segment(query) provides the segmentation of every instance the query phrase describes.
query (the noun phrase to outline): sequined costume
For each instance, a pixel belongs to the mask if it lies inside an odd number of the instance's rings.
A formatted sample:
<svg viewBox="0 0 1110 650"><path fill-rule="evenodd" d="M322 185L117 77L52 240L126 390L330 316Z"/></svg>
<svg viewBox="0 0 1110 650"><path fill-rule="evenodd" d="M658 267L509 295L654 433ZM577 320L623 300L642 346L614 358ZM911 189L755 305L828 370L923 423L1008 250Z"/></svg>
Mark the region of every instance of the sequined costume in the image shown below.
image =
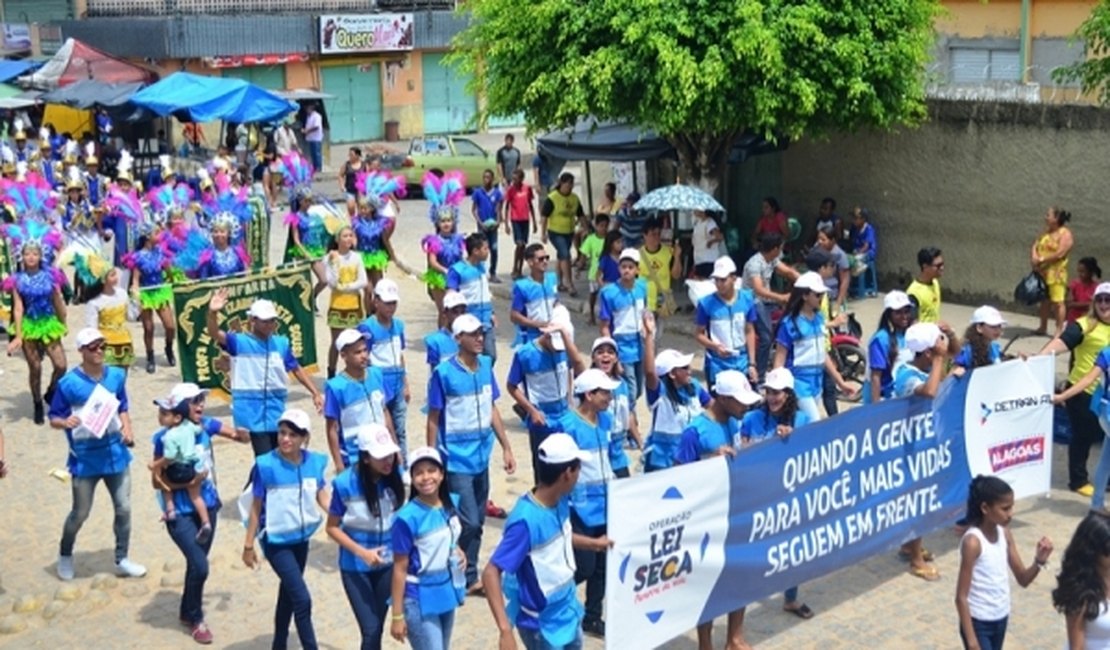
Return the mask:
<svg viewBox="0 0 1110 650"><path fill-rule="evenodd" d="M140 305L143 310L157 310L172 303L172 288L169 282L168 271L170 264L169 255L158 246L151 248L143 248L128 254L124 258L124 264L130 269L139 273Z"/></svg>
<svg viewBox="0 0 1110 650"><path fill-rule="evenodd" d="M389 257L384 245L384 234L394 226L394 220L388 217L372 216L368 218L363 216L356 216L352 221L352 226L357 238L357 248L366 270L384 271L388 265Z"/></svg>
<svg viewBox="0 0 1110 650"><path fill-rule="evenodd" d="M54 304L54 291L60 289L64 282L64 277L59 269L53 268L41 268L34 272L19 271L8 277L4 283L5 290L17 293L23 303L22 334L23 341L35 341L48 345L63 338L67 331L66 325L59 319Z"/></svg>

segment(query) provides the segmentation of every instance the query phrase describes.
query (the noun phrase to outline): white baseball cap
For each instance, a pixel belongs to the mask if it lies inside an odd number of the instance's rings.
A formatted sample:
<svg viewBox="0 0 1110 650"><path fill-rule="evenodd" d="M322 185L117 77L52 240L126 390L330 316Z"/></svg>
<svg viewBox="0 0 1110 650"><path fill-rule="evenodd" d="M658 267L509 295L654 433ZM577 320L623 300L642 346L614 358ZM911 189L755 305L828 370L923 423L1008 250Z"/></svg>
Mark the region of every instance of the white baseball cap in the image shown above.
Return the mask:
<svg viewBox="0 0 1110 650"><path fill-rule="evenodd" d="M442 468L444 464L442 457L437 449L425 446L417 448L409 453L408 462L410 469L418 462L422 460L429 460L437 464Z"/></svg>
<svg viewBox="0 0 1110 650"><path fill-rule="evenodd" d="M190 401L198 397L204 396L207 392L200 388L197 384L190 382L176 384L170 394L170 399L178 403L182 401Z"/></svg>
<svg viewBox="0 0 1110 650"><path fill-rule="evenodd" d="M1095 296L1102 295L1110 295L1110 282L1101 282L1096 288L1094 294Z"/></svg>
<svg viewBox="0 0 1110 650"><path fill-rule="evenodd" d="M260 320L273 320L278 318L278 314L275 306L272 301L265 299L258 299L252 303L248 310L248 316Z"/></svg>
<svg viewBox="0 0 1110 650"><path fill-rule="evenodd" d="M904 292L895 290L887 293L884 297L883 304L884 310L890 310L897 311L912 306L909 296Z"/></svg>
<svg viewBox="0 0 1110 650"><path fill-rule="evenodd" d="M78 349L83 348L97 341L104 340L104 336L97 328L87 327L80 330L76 337L76 341Z"/></svg>
<svg viewBox="0 0 1110 650"><path fill-rule="evenodd" d="M666 349L661 351L657 354L655 359L656 371L659 376L665 375L675 369L689 366L694 358L694 354L685 354L673 349Z"/></svg>
<svg viewBox="0 0 1110 650"><path fill-rule="evenodd" d="M473 333L482 329L482 323L478 318L471 314L462 314L452 322L452 332L454 336L466 333Z"/></svg>
<svg viewBox="0 0 1110 650"><path fill-rule="evenodd" d="M365 428L360 431L357 437L358 450L368 452L375 459L385 459L401 451L386 427L382 423L372 422L365 425Z"/></svg>
<svg viewBox="0 0 1110 650"><path fill-rule="evenodd" d="M991 326L1001 326L1007 324L1000 312L994 307L984 305L978 308L974 311L970 321L971 324L983 324Z"/></svg>
<svg viewBox="0 0 1110 650"><path fill-rule="evenodd" d="M828 288L821 277L817 272L809 271L800 275L793 285L797 288L803 288L816 293L822 294L828 292Z"/></svg>
<svg viewBox="0 0 1110 650"><path fill-rule="evenodd" d="M554 326L564 326L568 331L572 339L574 335L574 328L569 311L563 304L556 304L552 310L550 324ZM561 332L552 332L550 336L552 347L556 350L566 350L566 343Z"/></svg>
<svg viewBox="0 0 1110 650"><path fill-rule="evenodd" d="M737 268L735 263L730 256L721 256L713 264L713 269L710 275L712 278L725 279L732 275L737 275Z"/></svg>
<svg viewBox="0 0 1110 650"><path fill-rule="evenodd" d="M395 302L399 301L400 292L397 284L393 280L387 279L381 279L375 285L374 292L376 296L385 302Z"/></svg>
<svg viewBox="0 0 1110 650"><path fill-rule="evenodd" d="M770 370L765 374L764 387L774 390L781 391L787 389L793 390L795 386L795 380L791 371L785 367L781 367Z"/></svg>
<svg viewBox="0 0 1110 650"><path fill-rule="evenodd" d="M934 347L942 333L939 327L934 323L916 323L908 328L905 333L905 342L906 346L911 352L920 353L930 349Z"/></svg>
<svg viewBox="0 0 1110 650"><path fill-rule="evenodd" d="M599 337L593 341L591 348L591 355L601 347L606 345L610 346L616 351L618 348L616 341L610 337Z"/></svg>
<svg viewBox="0 0 1110 650"><path fill-rule="evenodd" d="M174 396L172 393L168 396L154 399L153 403L161 409L175 412L184 416L188 416L188 401Z"/></svg>
<svg viewBox="0 0 1110 650"><path fill-rule="evenodd" d="M603 371L597 368L591 368L586 370L575 378L573 384L573 390L576 395L590 392L600 389L612 391L619 387L620 381L612 378Z"/></svg>
<svg viewBox="0 0 1110 650"><path fill-rule="evenodd" d="M443 307L446 311L460 306L467 307L468 303L465 295L460 292L452 290L448 290L444 295L443 300Z"/></svg>
<svg viewBox="0 0 1110 650"><path fill-rule="evenodd" d="M622 261L629 258L639 264L642 259L638 250L634 248L625 248L620 252L618 261Z"/></svg>
<svg viewBox="0 0 1110 650"><path fill-rule="evenodd" d="M363 334L357 330L352 328L348 328L343 330L336 338L335 345L337 351L341 352L348 346L359 341L364 339Z"/></svg>
<svg viewBox="0 0 1110 650"><path fill-rule="evenodd" d="M284 411L279 418L278 423L285 422L290 424L299 431L307 433L310 432L310 419L307 413L301 409L293 408Z"/></svg>
<svg viewBox="0 0 1110 650"><path fill-rule="evenodd" d="M713 388L714 392L719 396L731 397L748 406L758 403L762 398L757 392L753 390L748 380L741 371L733 370L726 370L717 374Z"/></svg>
<svg viewBox="0 0 1110 650"><path fill-rule="evenodd" d="M570 462L574 460L588 461L590 457L588 453L581 451L573 438L565 433L552 433L546 437L539 446L538 451L539 460L547 464L561 464Z"/></svg>

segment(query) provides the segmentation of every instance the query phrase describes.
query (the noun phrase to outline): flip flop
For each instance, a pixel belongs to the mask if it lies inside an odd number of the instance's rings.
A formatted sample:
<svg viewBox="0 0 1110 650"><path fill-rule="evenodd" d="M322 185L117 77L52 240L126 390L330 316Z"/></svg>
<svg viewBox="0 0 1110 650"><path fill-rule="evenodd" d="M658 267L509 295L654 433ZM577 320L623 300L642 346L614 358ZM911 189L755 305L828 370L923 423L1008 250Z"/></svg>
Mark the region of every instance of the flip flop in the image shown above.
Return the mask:
<svg viewBox="0 0 1110 650"><path fill-rule="evenodd" d="M557 287L557 291L560 292L565 292L567 291L567 287L565 285L559 284Z"/></svg>
<svg viewBox="0 0 1110 650"><path fill-rule="evenodd" d="M568 290L568 295L572 297L578 297L578 292L576 288L572 288Z"/></svg>
<svg viewBox="0 0 1110 650"><path fill-rule="evenodd" d="M935 558L934 554L928 549L922 549L923 560L927 562L932 562ZM910 561L911 559L910 554L902 550L899 550L898 555L899 558L904 561Z"/></svg>
<svg viewBox="0 0 1110 650"><path fill-rule="evenodd" d="M928 565L923 567L910 567L909 573L914 576L930 582L940 580L940 572L934 567L936 566Z"/></svg>
<svg viewBox="0 0 1110 650"><path fill-rule="evenodd" d="M811 619L814 615L813 611L804 603L794 608L783 607L784 611L795 615L803 619Z"/></svg>

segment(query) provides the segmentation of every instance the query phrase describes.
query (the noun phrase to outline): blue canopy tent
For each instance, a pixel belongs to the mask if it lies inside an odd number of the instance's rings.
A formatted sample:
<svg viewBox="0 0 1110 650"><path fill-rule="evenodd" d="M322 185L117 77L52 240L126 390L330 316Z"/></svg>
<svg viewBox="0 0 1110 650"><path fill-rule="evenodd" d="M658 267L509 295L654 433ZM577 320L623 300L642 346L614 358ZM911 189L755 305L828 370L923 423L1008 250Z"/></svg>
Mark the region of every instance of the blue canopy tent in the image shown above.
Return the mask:
<svg viewBox="0 0 1110 650"><path fill-rule="evenodd" d="M219 120L239 123L272 122L279 120L289 113L297 110L297 104L243 80L202 76L184 72L177 72L139 91L131 97L132 102L160 116L172 115L179 120L187 122L203 122Z"/></svg>
<svg viewBox="0 0 1110 650"><path fill-rule="evenodd" d="M30 70L34 70L42 66L44 62L25 59L15 60L6 59L0 61L0 82L5 82L25 74Z"/></svg>

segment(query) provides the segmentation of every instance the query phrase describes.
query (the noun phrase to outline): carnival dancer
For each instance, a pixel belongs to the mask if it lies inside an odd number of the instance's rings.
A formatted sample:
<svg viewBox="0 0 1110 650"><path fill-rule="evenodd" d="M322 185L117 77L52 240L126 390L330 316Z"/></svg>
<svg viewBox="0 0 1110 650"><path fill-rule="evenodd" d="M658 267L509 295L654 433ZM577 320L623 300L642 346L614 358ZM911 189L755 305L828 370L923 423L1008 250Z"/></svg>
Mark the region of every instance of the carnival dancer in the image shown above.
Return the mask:
<svg viewBox="0 0 1110 650"><path fill-rule="evenodd" d="M120 271L98 256L87 256L78 253L75 257L76 275L81 278L88 289L88 298L85 308L85 327L99 330L104 336L105 343L104 358L105 365L122 368L126 373L135 359L132 336L126 325L126 317L129 298L127 291L121 285Z"/></svg>
<svg viewBox="0 0 1110 650"><path fill-rule="evenodd" d="M457 232L459 205L465 198L465 178L461 171L453 170L441 176L429 171L424 176L422 182L425 198L430 204L429 217L436 232L423 238L422 247L426 255L428 267L423 278L439 315L439 325L442 326L442 301L446 288L446 276L448 269L466 256L463 236Z"/></svg>
<svg viewBox="0 0 1110 650"><path fill-rule="evenodd" d="M318 202L311 189L312 169L308 162L296 152L292 152L282 161L286 169L285 182L290 189L290 211L285 218L285 224L290 228L286 247L285 262L301 260L310 262L313 272L317 279L313 297L318 296L328 284L322 259L330 247L332 236L342 224L348 223L348 219L325 202Z"/></svg>
<svg viewBox="0 0 1110 650"><path fill-rule="evenodd" d="M29 385L34 407L34 423L41 424L45 423L44 395L48 402L52 398L56 384L66 371L66 361L62 341L67 331L65 302L60 291L65 278L59 269L51 267L51 261L60 247L61 233L37 220L26 217L21 224L7 226L7 236L14 258L20 261L20 269L4 280L4 289L13 295L12 336L7 349L9 355L22 348L29 373ZM49 357L54 367L45 395L41 388L42 362L43 356Z"/></svg>
<svg viewBox="0 0 1110 650"><path fill-rule="evenodd" d="M356 327L365 317L362 292L367 282L367 275L361 259L354 250L356 239L354 228L345 225L337 235L337 249L330 251L325 259L327 280L331 293L327 316L327 324L331 331L331 344L328 355L327 378L334 378L339 349L335 346L338 336L345 329Z"/></svg>
<svg viewBox="0 0 1110 650"><path fill-rule="evenodd" d="M382 276L390 260L397 259L390 241L396 224L393 217L387 216L385 208L392 205L393 196L405 196L405 185L403 177L391 175L385 172L370 171L358 173L356 184L359 194L357 201L357 212L352 221L358 241L358 249L368 275L368 284L365 290L367 304L372 303L373 287Z"/></svg>
<svg viewBox="0 0 1110 650"><path fill-rule="evenodd" d="M165 330L165 351L168 365L172 367L176 364L173 347L175 327L172 309L172 291L169 275L171 256L158 242L159 234L163 231L162 227L148 220L139 226L138 250L125 255L124 264L133 271L131 281L131 294L138 299L141 308L140 319L143 326L147 373L155 373L155 364L153 348L154 332L154 313L158 314Z"/></svg>
<svg viewBox="0 0 1110 650"><path fill-rule="evenodd" d="M232 213L220 210L212 219L209 225L209 231L212 247L202 253L196 275L200 279L211 279L245 272L249 269L251 260L243 246L239 219ZM239 243L233 244L237 239Z"/></svg>

